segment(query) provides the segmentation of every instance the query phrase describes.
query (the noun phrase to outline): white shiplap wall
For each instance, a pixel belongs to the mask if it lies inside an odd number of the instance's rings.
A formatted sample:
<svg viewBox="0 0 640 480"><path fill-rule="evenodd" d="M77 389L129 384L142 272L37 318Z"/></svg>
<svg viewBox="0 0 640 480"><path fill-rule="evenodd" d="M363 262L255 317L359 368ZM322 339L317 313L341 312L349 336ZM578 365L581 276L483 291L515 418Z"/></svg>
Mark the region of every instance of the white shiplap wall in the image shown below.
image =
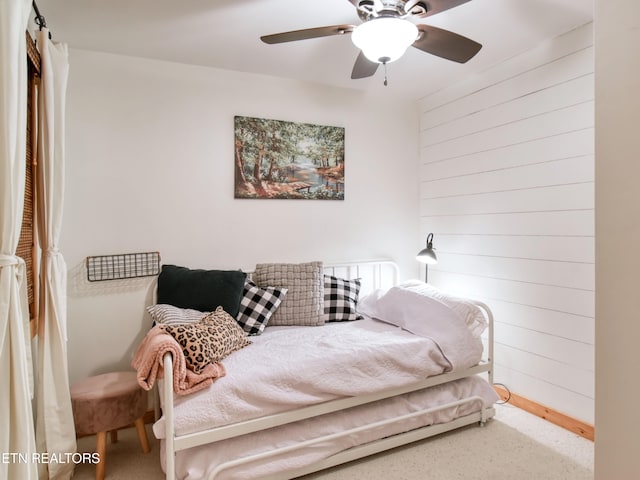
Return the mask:
<svg viewBox="0 0 640 480"><path fill-rule="evenodd" d="M584 421L594 423L594 74L592 23L588 24L421 100L421 150L420 193L421 243L429 232L433 232L439 263L429 269L429 283L456 292L482 299L492 307L496 321L496 379L516 393Z"/></svg>

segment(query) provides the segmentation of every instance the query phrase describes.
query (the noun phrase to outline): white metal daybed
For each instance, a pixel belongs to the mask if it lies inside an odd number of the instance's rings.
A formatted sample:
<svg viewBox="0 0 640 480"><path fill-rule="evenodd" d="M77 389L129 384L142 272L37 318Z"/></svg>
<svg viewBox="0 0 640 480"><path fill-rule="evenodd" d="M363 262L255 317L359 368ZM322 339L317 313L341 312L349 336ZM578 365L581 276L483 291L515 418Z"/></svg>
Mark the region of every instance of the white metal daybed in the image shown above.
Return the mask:
<svg viewBox="0 0 640 480"><path fill-rule="evenodd" d="M472 365L388 388L328 400L264 415L257 413L251 418L210 428L206 426L181 428L178 416L190 411L188 400L174 396L172 355L163 357L165 377L159 388L162 417L154 426L155 434L161 438L163 466L168 480L179 478L206 478L210 479L251 478L289 479L347 462L474 423L482 425L495 414L493 404L498 398L491 386L493 381L493 318L490 309L482 302L466 300L464 304L478 307L484 316L487 328L482 338L484 349L481 359ZM326 266L324 272L346 278L362 278L364 291L383 291L396 284L398 279L397 267L392 262L378 261ZM264 338L289 335L288 327L268 327ZM367 319L348 327L369 329L378 335L376 320ZM228 372L232 370L242 358L243 349L229 358ZM320 335L324 327L301 327L307 329L303 334ZM400 329L391 326L384 338L398 334ZM210 387L211 392L223 385L223 378ZM397 403L400 412L388 416ZM289 441L288 434L295 436L296 441ZM343 326L331 326L336 332ZM194 395L202 400L204 393ZM317 427L320 433L313 433Z"/></svg>

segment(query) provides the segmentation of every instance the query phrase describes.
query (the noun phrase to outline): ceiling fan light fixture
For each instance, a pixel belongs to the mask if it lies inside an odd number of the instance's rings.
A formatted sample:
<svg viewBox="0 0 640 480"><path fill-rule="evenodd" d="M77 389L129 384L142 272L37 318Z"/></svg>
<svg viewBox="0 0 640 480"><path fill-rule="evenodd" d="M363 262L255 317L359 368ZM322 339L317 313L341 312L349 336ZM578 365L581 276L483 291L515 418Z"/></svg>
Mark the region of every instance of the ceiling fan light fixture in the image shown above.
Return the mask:
<svg viewBox="0 0 640 480"><path fill-rule="evenodd" d="M404 54L408 47L412 45L418 37L419 33L417 26L413 23L405 19L394 17L378 17L363 23L357 26L352 33L352 41L364 54L371 62L386 63L392 62L398 59Z"/></svg>

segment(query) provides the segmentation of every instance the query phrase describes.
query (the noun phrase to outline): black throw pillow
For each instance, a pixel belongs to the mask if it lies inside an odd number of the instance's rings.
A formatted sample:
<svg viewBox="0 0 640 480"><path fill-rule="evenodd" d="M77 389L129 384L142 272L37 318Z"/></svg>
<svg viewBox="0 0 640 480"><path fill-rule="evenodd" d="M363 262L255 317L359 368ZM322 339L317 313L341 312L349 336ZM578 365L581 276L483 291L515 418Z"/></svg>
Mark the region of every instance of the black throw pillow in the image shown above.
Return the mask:
<svg viewBox="0 0 640 480"><path fill-rule="evenodd" d="M157 304L167 304L181 308L198 310L204 312L213 312L219 305L234 318L238 315L240 303L243 296L244 285L246 277L246 273L238 271L191 269L174 265L164 265L158 278L157 297Z"/></svg>

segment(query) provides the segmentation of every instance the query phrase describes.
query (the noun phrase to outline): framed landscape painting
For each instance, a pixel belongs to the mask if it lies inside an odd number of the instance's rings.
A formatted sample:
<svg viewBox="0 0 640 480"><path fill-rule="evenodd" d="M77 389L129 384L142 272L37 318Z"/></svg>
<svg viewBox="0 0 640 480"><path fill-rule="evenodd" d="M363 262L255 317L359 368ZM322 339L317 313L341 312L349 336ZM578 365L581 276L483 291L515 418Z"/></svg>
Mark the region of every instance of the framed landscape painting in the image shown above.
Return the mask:
<svg viewBox="0 0 640 480"><path fill-rule="evenodd" d="M344 200L344 128L240 116L234 116L235 151L235 198L274 199L309 199Z"/></svg>

